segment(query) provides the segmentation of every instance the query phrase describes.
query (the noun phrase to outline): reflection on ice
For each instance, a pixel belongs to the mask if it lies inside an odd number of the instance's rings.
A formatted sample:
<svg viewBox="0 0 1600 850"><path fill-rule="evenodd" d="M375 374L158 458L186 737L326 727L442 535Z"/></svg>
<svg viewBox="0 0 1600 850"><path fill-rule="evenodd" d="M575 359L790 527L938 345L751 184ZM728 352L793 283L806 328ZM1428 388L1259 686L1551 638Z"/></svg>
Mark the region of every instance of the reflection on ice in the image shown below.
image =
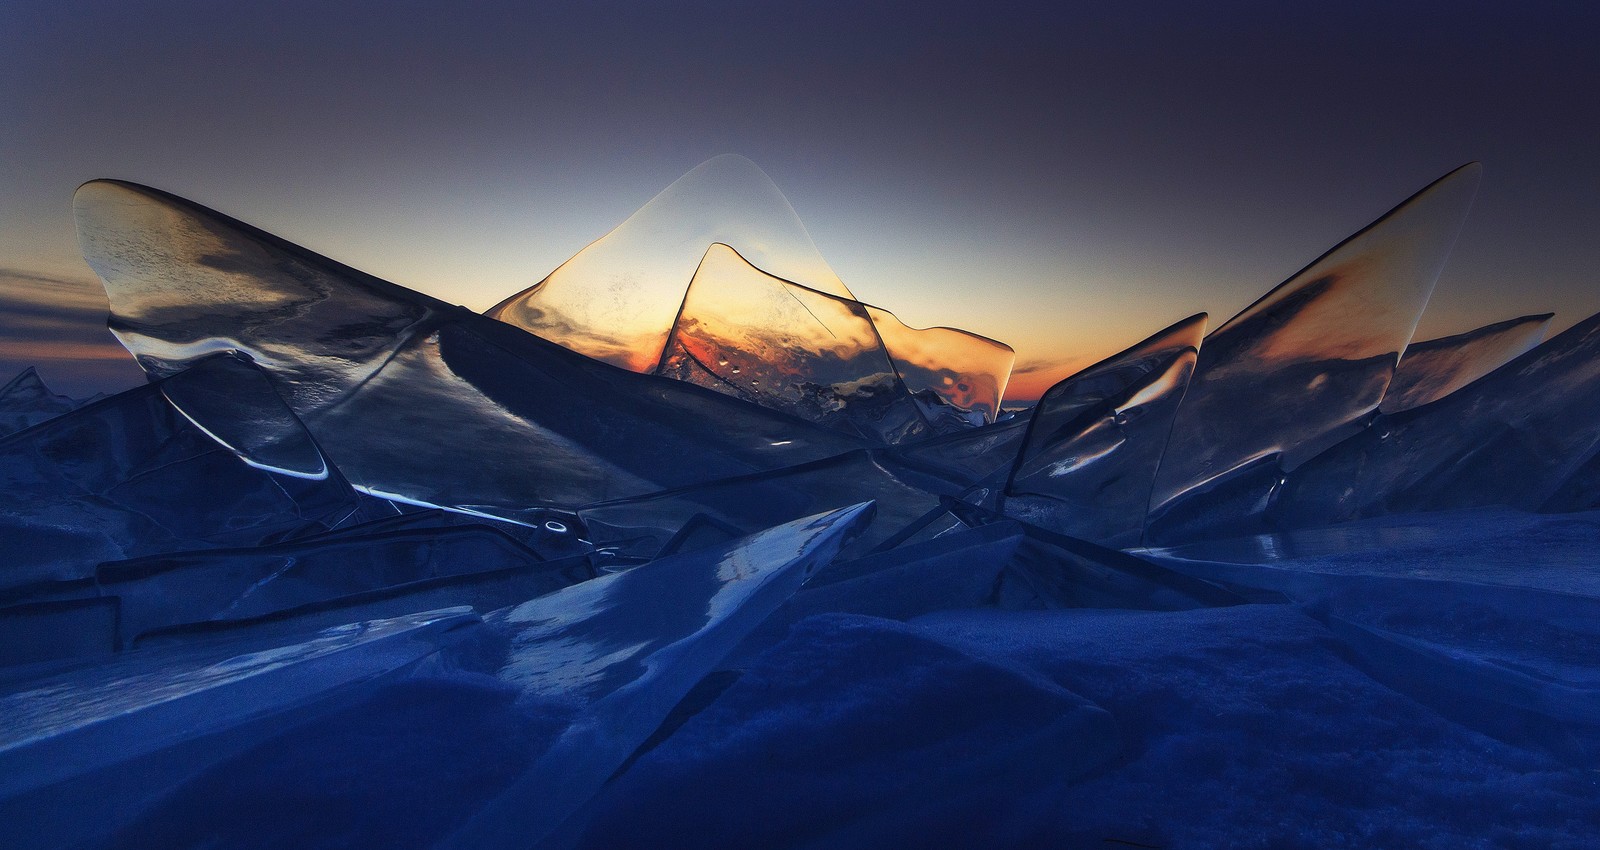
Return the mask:
<svg viewBox="0 0 1600 850"><path fill-rule="evenodd" d="M1579 510L1594 506L1595 482L1585 483L1584 465L1595 455L1600 428L1594 400L1600 392L1600 317L1597 313L1488 375L1428 405L1377 418L1367 429L1312 460L1287 478L1274 508L1275 522L1287 527L1323 525L1388 514L1498 505L1529 510Z"/></svg>
<svg viewBox="0 0 1600 850"><path fill-rule="evenodd" d="M861 529L870 517L871 505L856 506L779 526L724 546L662 559L637 569L592 580L492 615L486 623L510 639L508 658L495 675L520 689L524 700L564 706L574 713L571 724L525 775L478 814L452 840L455 847L526 847L538 842L596 790L698 680Z"/></svg>
<svg viewBox="0 0 1600 850"><path fill-rule="evenodd" d="M1052 530L1114 546L1134 545L1140 540L1152 483L1193 367L1207 318L1203 313L1181 321L1133 347L1092 366L1050 388L1034 408L1030 427L1005 490L1004 512Z"/></svg>

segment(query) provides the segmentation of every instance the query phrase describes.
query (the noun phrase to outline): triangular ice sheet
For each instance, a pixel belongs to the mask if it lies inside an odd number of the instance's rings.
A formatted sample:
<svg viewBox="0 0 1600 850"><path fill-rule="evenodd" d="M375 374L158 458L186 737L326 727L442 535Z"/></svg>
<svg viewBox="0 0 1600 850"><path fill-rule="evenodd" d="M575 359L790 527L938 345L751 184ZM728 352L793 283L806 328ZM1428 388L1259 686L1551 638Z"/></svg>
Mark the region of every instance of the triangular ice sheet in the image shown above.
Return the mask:
<svg viewBox="0 0 1600 850"><path fill-rule="evenodd" d="M1148 533L1157 541L1177 535L1207 534L1203 493L1234 486L1229 478L1243 473L1269 480L1268 466L1289 470L1360 426L1381 401L1399 357L1410 338L1477 189L1482 167L1473 162L1439 179L1333 249L1210 334L1204 342L1155 482ZM1235 524L1242 501L1234 500L1223 520Z"/></svg>

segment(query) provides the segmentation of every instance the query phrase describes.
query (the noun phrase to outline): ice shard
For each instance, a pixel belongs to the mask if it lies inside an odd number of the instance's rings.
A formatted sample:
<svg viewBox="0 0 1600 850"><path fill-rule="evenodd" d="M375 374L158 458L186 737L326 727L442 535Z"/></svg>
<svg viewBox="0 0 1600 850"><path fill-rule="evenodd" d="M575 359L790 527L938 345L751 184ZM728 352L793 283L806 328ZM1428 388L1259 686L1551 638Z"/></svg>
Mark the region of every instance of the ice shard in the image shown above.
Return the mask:
<svg viewBox="0 0 1600 850"><path fill-rule="evenodd" d="M1142 536L1144 519L1157 469L1192 372L1207 320L1204 312L1178 322L1129 349L1087 368L1046 390L1036 407L1001 503L1005 513L1054 531L1114 547L1136 545Z"/></svg>
<svg viewBox="0 0 1600 850"><path fill-rule="evenodd" d="M925 417L936 433L948 433L996 421L1015 358L1015 351L1008 345L973 333L949 327L911 328L888 311L868 305L867 310L903 382L921 406Z"/></svg>
<svg viewBox="0 0 1600 850"><path fill-rule="evenodd" d="M80 402L53 392L45 385L34 367L28 367L0 389L0 436L14 433L68 412L78 406Z"/></svg>
<svg viewBox="0 0 1600 850"><path fill-rule="evenodd" d="M1368 429L1333 447L1290 474L1273 502L1271 517L1278 527L1308 527L1380 515L1496 505L1529 510L1564 508L1558 497L1575 497L1572 480L1595 455L1600 431L1595 399L1600 396L1600 317L1597 313L1481 379L1427 405L1376 418Z"/></svg>
<svg viewBox="0 0 1600 850"><path fill-rule="evenodd" d="M736 155L722 155L706 161L673 183L611 232L583 249L536 285L504 300L486 314L595 358L641 373L655 368L683 294L705 250L715 242L729 245L766 273L844 298L854 297L819 254L798 217L772 181L751 161Z"/></svg>
<svg viewBox="0 0 1600 850"><path fill-rule="evenodd" d="M0 468L8 484L0 493L0 543L8 552L0 588L85 579L97 563L165 551L258 544L319 532L335 526L356 509L356 495L341 477L278 474L245 463L181 414L164 398L165 381L109 397L0 441ZM166 381L185 383L182 373Z"/></svg>
<svg viewBox="0 0 1600 850"><path fill-rule="evenodd" d="M1548 330L1553 313L1526 316L1489 325L1461 334L1411 344L1407 346L1379 408L1382 413L1393 413L1430 403L1484 376L1539 344Z"/></svg>
<svg viewBox="0 0 1600 850"><path fill-rule="evenodd" d="M818 291L772 276L754 267L728 245L712 244L694 275L654 372L659 375L691 383L834 428L851 432L877 443L898 443L927 432L926 423L891 362L865 305L853 300Z"/></svg>
<svg viewBox="0 0 1600 850"><path fill-rule="evenodd" d="M1246 522L1259 499L1244 494L1276 485L1278 469L1286 472L1358 428L1379 405L1477 189L1482 167L1473 162L1439 179L1315 261L1206 337L1156 477L1147 532L1153 542L1211 533L1207 492L1238 490L1217 522Z"/></svg>
<svg viewBox="0 0 1600 850"><path fill-rule="evenodd" d="M499 322L366 275L188 201L149 188L113 181L94 181L79 188L75 205L83 254L104 282L112 305L112 328L150 374L162 378L218 352L238 352L266 372L276 390L352 484L372 495L435 506L471 509L513 520L528 508L574 506L804 463L859 448L859 439L680 382L618 370Z"/></svg>
<svg viewBox="0 0 1600 850"><path fill-rule="evenodd" d="M857 532L870 515L871 505L856 506L779 526L720 548L675 556L633 570L589 581L490 616L485 623L503 633L510 642L507 658L495 675L520 689L524 701L562 707L570 712L571 724L520 778L486 806L446 843L455 847L524 847L536 845L586 801L696 683L813 573L832 559L847 537Z"/></svg>
<svg viewBox="0 0 1600 850"><path fill-rule="evenodd" d="M318 479L329 477L330 469L312 437L274 389L267 375L246 360L232 354L222 354L198 360L189 368L161 382L161 393L178 411L222 445L235 452L246 463L265 470L303 478Z"/></svg>

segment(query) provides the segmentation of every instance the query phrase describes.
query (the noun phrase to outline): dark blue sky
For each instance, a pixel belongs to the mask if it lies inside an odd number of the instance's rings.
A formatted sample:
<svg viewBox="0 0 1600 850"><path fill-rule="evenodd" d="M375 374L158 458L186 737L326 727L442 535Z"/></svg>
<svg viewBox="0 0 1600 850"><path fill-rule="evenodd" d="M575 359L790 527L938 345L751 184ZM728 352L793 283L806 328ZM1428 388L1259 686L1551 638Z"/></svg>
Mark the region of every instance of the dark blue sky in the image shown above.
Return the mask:
<svg viewBox="0 0 1600 850"><path fill-rule="evenodd" d="M78 392L138 380L104 331L92 275L77 256L69 205L73 188L92 177L126 178L184 195L391 280L479 309L535 281L703 159L728 151L751 157L783 190L850 290L916 324L954 324L1012 343L1036 385L1202 309L1219 322L1429 181L1469 159L1486 163L1484 187L1419 333L1434 337L1523 313L1557 310L1557 329L1600 309L1593 269L1600 258L1600 171L1593 152L1600 125L1600 28L1588 4L1431 3L1427 4L1142 3L1049 6L810 3L783 10L748 3L334 4L123 3L11 0L0 11L0 297L15 310L0 326L0 370L40 362L47 381Z"/></svg>

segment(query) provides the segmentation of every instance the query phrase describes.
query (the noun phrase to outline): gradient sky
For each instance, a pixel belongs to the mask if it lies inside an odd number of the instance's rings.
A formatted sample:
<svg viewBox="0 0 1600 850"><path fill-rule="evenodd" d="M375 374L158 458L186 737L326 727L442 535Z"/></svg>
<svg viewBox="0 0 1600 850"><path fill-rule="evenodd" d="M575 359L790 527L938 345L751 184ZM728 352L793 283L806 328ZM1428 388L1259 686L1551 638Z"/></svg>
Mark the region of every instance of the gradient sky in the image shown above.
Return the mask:
<svg viewBox="0 0 1600 850"><path fill-rule="evenodd" d="M1600 167L1595 160L1600 128L1600 16L1589 3L1346 4L1174 2L1018 5L806 3L785 11L749 3L272 3L249 9L208 2L129 3L8 0L0 8L0 372L38 363L47 382L73 394L132 385L141 375L103 329L104 297L77 252L70 200L76 185L98 176L134 180L185 196L379 276L479 310L534 282L704 159L729 151L754 159L782 189L850 290L915 325L953 324L1011 343L1019 353L1018 397L1192 313L1210 310L1215 325L1434 178L1471 159L1485 162L1484 186L1418 335L1438 336L1526 313L1556 310L1556 330L1600 309Z"/></svg>

